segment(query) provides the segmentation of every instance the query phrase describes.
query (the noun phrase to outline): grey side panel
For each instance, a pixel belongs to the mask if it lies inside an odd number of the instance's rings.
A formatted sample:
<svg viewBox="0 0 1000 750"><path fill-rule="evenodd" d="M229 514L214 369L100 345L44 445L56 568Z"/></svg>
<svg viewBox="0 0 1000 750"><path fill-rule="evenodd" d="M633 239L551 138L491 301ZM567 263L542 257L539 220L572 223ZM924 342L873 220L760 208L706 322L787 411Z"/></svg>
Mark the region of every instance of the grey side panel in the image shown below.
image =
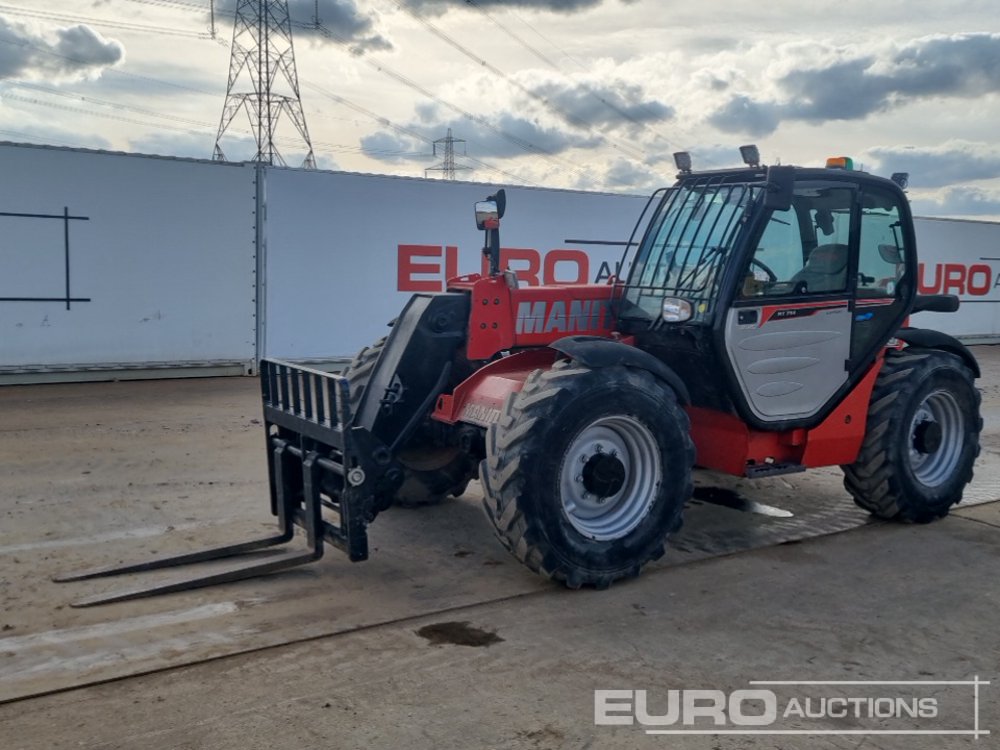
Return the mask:
<svg viewBox="0 0 1000 750"><path fill-rule="evenodd" d="M845 382L848 375L845 366L850 351L851 315L846 302L841 306L817 309L812 315L765 320L765 307L757 308L757 322L743 325L738 324L738 315L754 308L730 309L727 319L726 347L745 398L755 415L763 421L778 421L815 415Z"/></svg>

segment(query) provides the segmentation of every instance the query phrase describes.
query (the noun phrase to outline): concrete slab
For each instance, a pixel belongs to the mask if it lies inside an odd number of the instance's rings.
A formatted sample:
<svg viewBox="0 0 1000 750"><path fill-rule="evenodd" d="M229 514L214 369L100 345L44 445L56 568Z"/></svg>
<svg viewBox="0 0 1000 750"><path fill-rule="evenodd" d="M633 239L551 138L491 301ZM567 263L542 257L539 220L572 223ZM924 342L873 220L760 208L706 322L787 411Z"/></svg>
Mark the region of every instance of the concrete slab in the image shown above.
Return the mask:
<svg viewBox="0 0 1000 750"><path fill-rule="evenodd" d="M562 748L720 750L845 750L858 747L903 750L992 747L1000 724L1000 637L995 623L1000 594L993 583L1000 574L1000 530L956 517L928 526L889 525L657 571L604 592L545 590L515 600L485 604L242 656L0 706L0 736L11 749L111 748L247 750L302 747L533 750ZM975 742L967 737L653 737L636 726L597 727L593 721L594 689L641 689L662 697L667 689L739 689L752 680L967 680L976 675L993 683L981 692L980 727L994 733ZM952 711L951 721L925 722L924 728L972 728L972 695L939 685L932 694ZM493 635L476 647L427 639L428 625L436 632L465 628ZM849 721L825 726L858 731L872 722Z"/></svg>
<svg viewBox="0 0 1000 750"><path fill-rule="evenodd" d="M954 511L955 515L985 523L992 524L1000 528L1000 503L991 503L972 507L960 507Z"/></svg>

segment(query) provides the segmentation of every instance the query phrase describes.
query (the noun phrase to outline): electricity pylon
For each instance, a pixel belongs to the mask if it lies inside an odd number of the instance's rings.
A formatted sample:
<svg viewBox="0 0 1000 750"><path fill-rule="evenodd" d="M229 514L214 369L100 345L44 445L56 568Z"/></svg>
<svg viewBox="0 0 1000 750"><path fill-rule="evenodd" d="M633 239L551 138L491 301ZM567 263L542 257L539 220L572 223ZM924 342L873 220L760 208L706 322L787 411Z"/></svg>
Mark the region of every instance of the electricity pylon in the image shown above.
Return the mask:
<svg viewBox="0 0 1000 750"><path fill-rule="evenodd" d="M455 159L454 144L459 143L464 144L465 140L453 138L451 128L448 128L446 137L437 140L433 142L433 155L437 157L437 149L439 145L443 145L444 155L444 159L442 163L436 166L425 169L425 178L428 172L435 171L439 171L443 173L443 179L453 181L456 179L456 170L468 170L472 168L465 166L456 166Z"/></svg>
<svg viewBox="0 0 1000 750"><path fill-rule="evenodd" d="M213 160L227 160L220 143L233 120L242 109L248 115L258 151L252 159L263 163L286 165L275 143L275 136L282 114L291 120L303 142L307 153L302 166L313 169L316 165L300 96L287 0L237 0L227 92L213 155ZM283 86L285 93L278 92Z"/></svg>

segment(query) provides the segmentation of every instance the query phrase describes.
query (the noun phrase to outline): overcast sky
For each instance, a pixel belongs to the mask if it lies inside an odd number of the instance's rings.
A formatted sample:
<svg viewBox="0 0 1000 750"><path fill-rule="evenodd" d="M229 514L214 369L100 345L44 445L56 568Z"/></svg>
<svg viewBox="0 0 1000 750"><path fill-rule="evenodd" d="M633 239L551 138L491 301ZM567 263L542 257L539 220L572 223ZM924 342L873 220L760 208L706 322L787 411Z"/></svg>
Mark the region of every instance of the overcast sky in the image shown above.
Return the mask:
<svg viewBox="0 0 1000 750"><path fill-rule="evenodd" d="M433 141L453 130L462 180L642 193L673 180L672 151L691 150L697 168L738 164L738 145L756 142L766 163L821 165L829 155L849 155L870 172L910 171L911 197L919 214L1000 219L1000 4L995 0L840 0L832 2L733 0L329 0L313 0L289 0L304 112L320 168L419 176L443 160L431 155ZM210 36L209 0L0 0L0 139L207 158L212 154L226 90L236 0L216 0L216 38ZM236 118L222 148L234 160L251 156L248 121ZM304 153L293 126L280 129L282 151L289 164L300 164Z"/></svg>

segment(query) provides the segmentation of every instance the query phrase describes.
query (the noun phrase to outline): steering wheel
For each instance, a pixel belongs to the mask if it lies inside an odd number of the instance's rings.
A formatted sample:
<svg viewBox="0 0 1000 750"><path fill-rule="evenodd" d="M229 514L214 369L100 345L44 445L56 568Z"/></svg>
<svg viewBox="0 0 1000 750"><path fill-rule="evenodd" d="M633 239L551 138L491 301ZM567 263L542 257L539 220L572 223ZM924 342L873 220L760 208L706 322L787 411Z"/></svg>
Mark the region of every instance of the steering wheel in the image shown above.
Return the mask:
<svg viewBox="0 0 1000 750"><path fill-rule="evenodd" d="M760 260L755 257L750 260L750 266L756 266L765 272L768 278L768 283L774 283L778 281L777 275L770 267Z"/></svg>

